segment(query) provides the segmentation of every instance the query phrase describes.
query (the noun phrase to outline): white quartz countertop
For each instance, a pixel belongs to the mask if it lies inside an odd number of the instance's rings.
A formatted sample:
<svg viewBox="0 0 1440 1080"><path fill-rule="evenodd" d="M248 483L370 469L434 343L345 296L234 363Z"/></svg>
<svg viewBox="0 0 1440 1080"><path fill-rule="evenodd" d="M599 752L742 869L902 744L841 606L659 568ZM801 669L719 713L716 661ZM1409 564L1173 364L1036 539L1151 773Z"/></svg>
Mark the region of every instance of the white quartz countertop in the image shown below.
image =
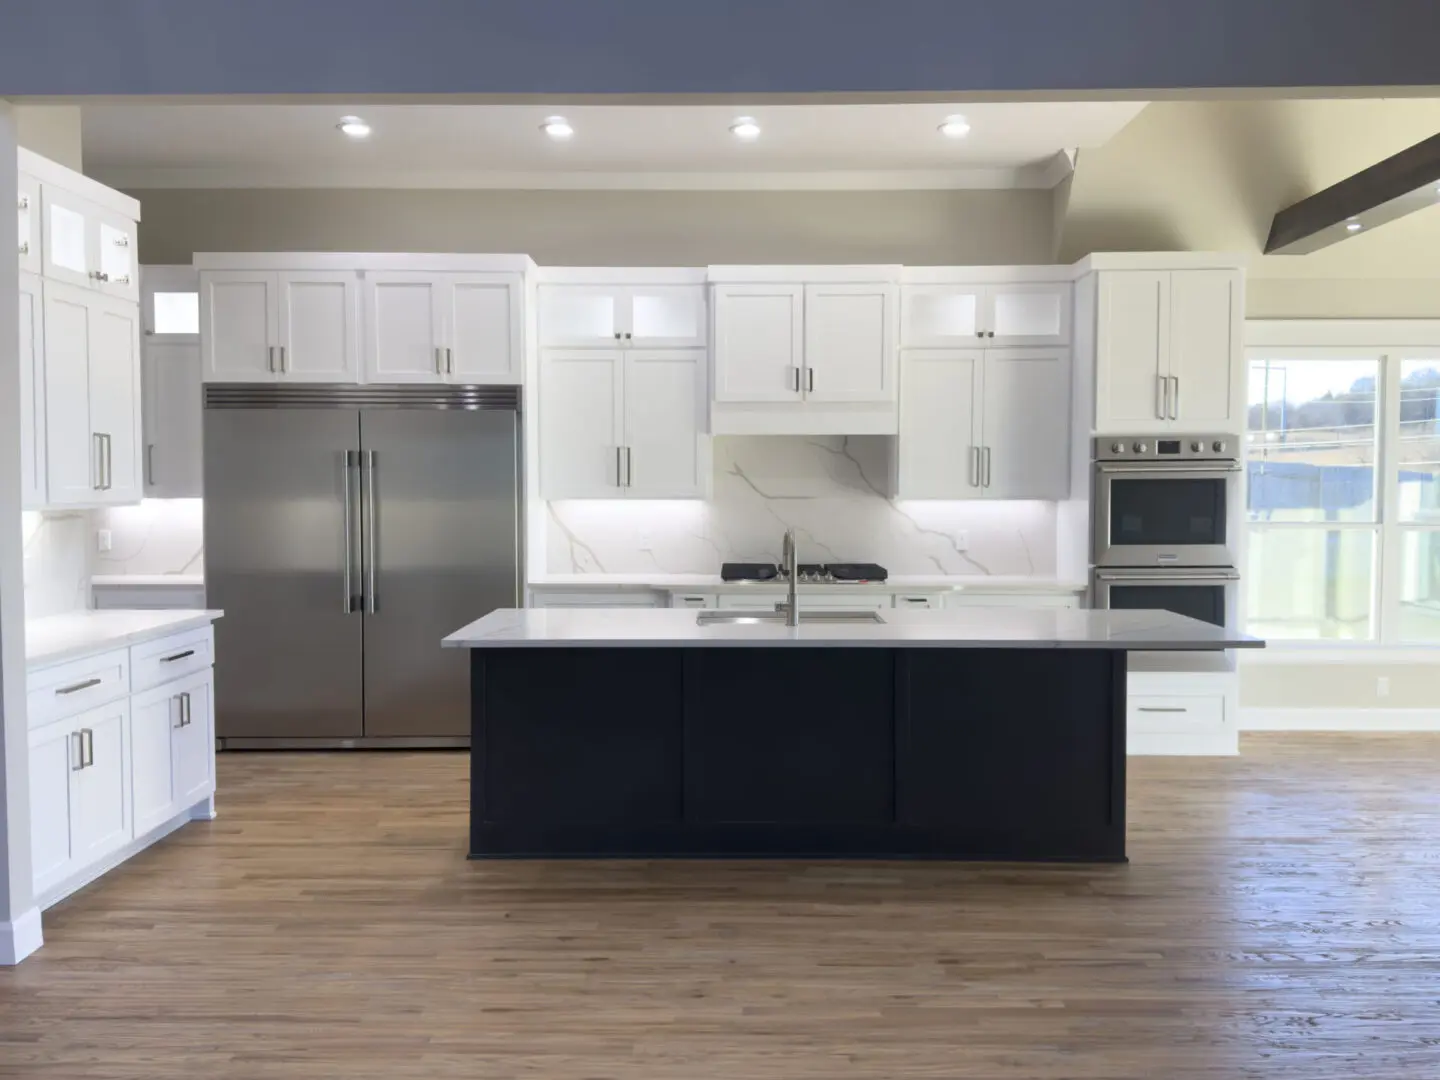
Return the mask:
<svg viewBox="0 0 1440 1080"><path fill-rule="evenodd" d="M35 668L130 645L205 625L221 617L224 612L217 610L180 609L162 610L116 610L81 611L27 621L25 631L27 667Z"/></svg>
<svg viewBox="0 0 1440 1080"><path fill-rule="evenodd" d="M884 611L882 623L813 623L792 628L780 623L724 623L701 625L694 609L601 608L581 609L499 609L444 638L443 646L457 648L550 647L804 647L1098 648L1102 649L1181 651L1263 647L1263 641L1165 611L987 608L941 611Z"/></svg>
<svg viewBox="0 0 1440 1080"><path fill-rule="evenodd" d="M204 574L117 574L115 575L95 575L91 577L91 584L97 586L154 587L192 588L205 586Z"/></svg>
<svg viewBox="0 0 1440 1080"><path fill-rule="evenodd" d="M986 575L892 575L883 583L800 584L801 591L820 589L876 589L894 591L921 590L948 590L968 592L1014 592L1077 593L1088 589L1087 583L1050 577ZM528 582L532 589L585 589L610 590L634 588L663 591L710 590L785 589L785 582L725 582L716 574L575 574L571 575L551 575Z"/></svg>

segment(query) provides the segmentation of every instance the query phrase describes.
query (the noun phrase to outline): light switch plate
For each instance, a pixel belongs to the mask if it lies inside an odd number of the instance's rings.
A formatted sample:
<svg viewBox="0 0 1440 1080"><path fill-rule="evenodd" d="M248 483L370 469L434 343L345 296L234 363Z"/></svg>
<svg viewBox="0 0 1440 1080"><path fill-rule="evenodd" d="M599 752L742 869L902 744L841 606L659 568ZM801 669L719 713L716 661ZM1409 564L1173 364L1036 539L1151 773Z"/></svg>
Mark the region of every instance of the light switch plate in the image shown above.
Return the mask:
<svg viewBox="0 0 1440 1080"><path fill-rule="evenodd" d="M111 552L113 541L111 529L99 529L96 534L97 538L97 548L100 553Z"/></svg>

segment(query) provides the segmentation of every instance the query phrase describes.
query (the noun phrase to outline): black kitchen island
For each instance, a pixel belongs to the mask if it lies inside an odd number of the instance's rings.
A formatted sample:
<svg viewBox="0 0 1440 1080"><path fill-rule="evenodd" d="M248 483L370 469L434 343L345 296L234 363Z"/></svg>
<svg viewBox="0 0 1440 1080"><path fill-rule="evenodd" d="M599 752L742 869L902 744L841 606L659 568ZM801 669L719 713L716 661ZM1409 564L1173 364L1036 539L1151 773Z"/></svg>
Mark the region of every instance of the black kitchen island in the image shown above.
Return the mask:
<svg viewBox="0 0 1440 1080"><path fill-rule="evenodd" d="M693 610L499 610L445 639L446 646L472 648L471 857L654 856L921 857L955 859L1122 861L1125 857L1126 657L1130 649L1221 649L1262 643L1171 613L1001 609L883 613L884 624L779 625L734 623L700 626Z"/></svg>

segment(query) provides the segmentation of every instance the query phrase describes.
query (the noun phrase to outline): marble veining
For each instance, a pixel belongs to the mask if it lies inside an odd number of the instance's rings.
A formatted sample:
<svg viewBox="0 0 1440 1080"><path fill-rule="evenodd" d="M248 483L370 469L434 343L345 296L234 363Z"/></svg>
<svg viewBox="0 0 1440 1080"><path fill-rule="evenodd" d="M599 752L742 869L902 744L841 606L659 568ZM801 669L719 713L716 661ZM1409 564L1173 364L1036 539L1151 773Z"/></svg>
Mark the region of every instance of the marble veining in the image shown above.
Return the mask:
<svg viewBox="0 0 1440 1080"><path fill-rule="evenodd" d="M89 605L90 546L89 515L83 511L24 511L22 515L24 601L27 621L86 609Z"/></svg>
<svg viewBox="0 0 1440 1080"><path fill-rule="evenodd" d="M168 500L148 499L137 505L111 508L94 512L94 528L111 530L111 551L96 553L93 572L99 575L195 575L204 573L203 546L203 499L193 498Z"/></svg>
<svg viewBox="0 0 1440 1080"><path fill-rule="evenodd" d="M714 491L711 500L571 500L546 505L546 574L714 574L725 561L778 561L782 532L794 527L804 561L875 561L895 574L1054 576L1056 569L1056 508L1054 503L1013 501L892 501L888 495L890 439L876 436L796 437L719 437L714 440Z"/></svg>

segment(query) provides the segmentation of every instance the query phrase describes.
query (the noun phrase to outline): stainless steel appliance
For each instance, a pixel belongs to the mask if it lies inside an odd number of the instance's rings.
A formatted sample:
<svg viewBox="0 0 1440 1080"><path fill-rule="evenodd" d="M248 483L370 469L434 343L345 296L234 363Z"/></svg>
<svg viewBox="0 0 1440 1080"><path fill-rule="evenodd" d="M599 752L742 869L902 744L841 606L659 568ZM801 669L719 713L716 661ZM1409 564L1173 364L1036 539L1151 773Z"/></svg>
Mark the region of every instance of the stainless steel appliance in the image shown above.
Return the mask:
<svg viewBox="0 0 1440 1080"><path fill-rule="evenodd" d="M1186 568L1172 569L1133 568L1129 569L1096 569L1094 577L1094 606L1098 609L1119 609L1166 610L1230 629L1238 629L1238 597L1241 574L1234 568Z"/></svg>
<svg viewBox="0 0 1440 1080"><path fill-rule="evenodd" d="M1095 463L1093 560L1096 567L1237 567L1243 476L1238 439L1231 435L1192 435L1181 437L1104 437L1094 440Z"/></svg>
<svg viewBox="0 0 1440 1080"><path fill-rule="evenodd" d="M467 657L438 647L442 636L496 608L519 606L522 585L519 498L519 391L514 387L209 385L205 389L204 449L206 584L209 604L226 612L217 624L216 723L222 747L412 746L468 744L470 709Z"/></svg>

